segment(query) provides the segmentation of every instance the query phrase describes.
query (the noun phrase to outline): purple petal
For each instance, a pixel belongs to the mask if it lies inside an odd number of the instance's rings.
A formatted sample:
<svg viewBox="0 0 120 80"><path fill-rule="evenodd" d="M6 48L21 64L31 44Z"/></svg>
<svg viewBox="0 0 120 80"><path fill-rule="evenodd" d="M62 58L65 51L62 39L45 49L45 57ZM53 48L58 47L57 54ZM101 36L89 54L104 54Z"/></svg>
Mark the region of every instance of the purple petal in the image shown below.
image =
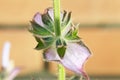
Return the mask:
<svg viewBox="0 0 120 80"><path fill-rule="evenodd" d="M20 68L16 68L9 74L8 79L9 80L13 80L19 73L20 72Z"/></svg>
<svg viewBox="0 0 120 80"><path fill-rule="evenodd" d="M76 73L77 74L81 74L88 80L89 80L89 79L86 73L84 72L83 67L83 66L85 62L88 58L90 56L90 52L88 48L87 47L83 45L83 42L82 44L74 43L67 43L67 47L65 55L61 60L60 58L55 50L51 48L52 49L48 49L45 53L46 59L49 61L53 61L51 60L58 61L64 66L70 70Z"/></svg>
<svg viewBox="0 0 120 80"><path fill-rule="evenodd" d="M43 23L41 14L38 12L37 12L34 17L33 20L34 21L38 24L42 26L44 26L44 23Z"/></svg>
<svg viewBox="0 0 120 80"><path fill-rule="evenodd" d="M47 9L48 13L49 17L50 16L53 21L54 21L54 13L53 8L49 8ZM62 22L63 14L63 13L60 14L61 20Z"/></svg>
<svg viewBox="0 0 120 80"><path fill-rule="evenodd" d="M72 66L74 68L72 68L75 72L80 73L82 73L78 71L82 68L82 67L87 58L91 55L90 54L87 48L76 43L70 43L67 45L67 49L64 57L61 61L61 63L65 65L67 68L71 69ZM73 63L75 64L70 64Z"/></svg>
<svg viewBox="0 0 120 80"><path fill-rule="evenodd" d="M10 42L5 42L4 45L2 55L2 67L5 69L9 66L10 62L10 58L9 60L10 56L10 49L11 45Z"/></svg>
<svg viewBox="0 0 120 80"><path fill-rule="evenodd" d="M83 66L85 62L88 58L90 55L90 50L89 52L88 48L84 47L86 46L80 45L77 43L69 43L67 48L66 53L64 57L61 61L61 62L65 67L74 72L78 74L82 74L83 76L87 78L87 74L83 71Z"/></svg>
<svg viewBox="0 0 120 80"><path fill-rule="evenodd" d="M54 16L53 9L51 8L48 9L48 14L51 18L54 22Z"/></svg>
<svg viewBox="0 0 120 80"><path fill-rule="evenodd" d="M60 59L60 58L54 48L50 48L46 51L45 52L45 59L48 61L59 61Z"/></svg>

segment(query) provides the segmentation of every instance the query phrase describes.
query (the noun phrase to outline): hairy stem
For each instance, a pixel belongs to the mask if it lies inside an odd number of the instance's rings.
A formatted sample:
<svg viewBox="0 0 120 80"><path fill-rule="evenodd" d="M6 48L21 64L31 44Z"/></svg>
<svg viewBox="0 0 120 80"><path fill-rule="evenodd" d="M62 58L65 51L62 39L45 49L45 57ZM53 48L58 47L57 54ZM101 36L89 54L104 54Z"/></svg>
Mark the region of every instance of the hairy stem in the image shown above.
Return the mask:
<svg viewBox="0 0 120 80"><path fill-rule="evenodd" d="M61 31L60 26L61 28L61 24L60 20L61 22L60 17L60 0L53 0L54 12L54 22L55 28L54 26L55 31L55 34L58 39L61 35ZM59 70L58 80L65 80L65 72L64 67L60 64L58 64L58 72Z"/></svg>
<svg viewBox="0 0 120 80"><path fill-rule="evenodd" d="M54 12L54 21L55 29L54 27L55 31L56 37L60 37L61 33L60 26L61 26L60 21L60 0L53 0Z"/></svg>
<svg viewBox="0 0 120 80"><path fill-rule="evenodd" d="M64 67L60 64L58 64L58 68L59 74L58 80L65 80L65 71Z"/></svg>

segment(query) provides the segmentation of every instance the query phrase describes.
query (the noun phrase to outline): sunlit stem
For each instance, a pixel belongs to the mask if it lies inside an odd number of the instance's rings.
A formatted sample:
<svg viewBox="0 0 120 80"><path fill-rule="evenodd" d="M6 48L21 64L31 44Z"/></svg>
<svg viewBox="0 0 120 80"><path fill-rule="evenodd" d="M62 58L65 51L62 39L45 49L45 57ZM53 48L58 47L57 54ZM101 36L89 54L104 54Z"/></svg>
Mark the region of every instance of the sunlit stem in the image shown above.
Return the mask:
<svg viewBox="0 0 120 80"><path fill-rule="evenodd" d="M60 26L61 28L60 15L60 0L53 0L54 12L54 23L55 27L54 28L56 37L59 38L61 35L61 31ZM65 72L64 67L60 64L58 64L58 72L59 70L58 80L65 80Z"/></svg>
<svg viewBox="0 0 120 80"><path fill-rule="evenodd" d="M58 68L59 74L58 80L65 80L65 71L64 67L60 64L58 64Z"/></svg>

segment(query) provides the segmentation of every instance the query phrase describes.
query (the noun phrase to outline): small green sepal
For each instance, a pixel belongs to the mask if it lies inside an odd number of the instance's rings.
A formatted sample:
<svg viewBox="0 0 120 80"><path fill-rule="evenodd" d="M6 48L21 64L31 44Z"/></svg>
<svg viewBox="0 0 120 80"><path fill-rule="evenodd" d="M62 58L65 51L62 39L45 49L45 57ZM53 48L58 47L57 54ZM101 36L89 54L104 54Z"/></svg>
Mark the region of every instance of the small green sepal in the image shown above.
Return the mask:
<svg viewBox="0 0 120 80"><path fill-rule="evenodd" d="M64 57L66 50L66 46L60 46L62 47L58 47L57 50L59 57L62 58Z"/></svg>

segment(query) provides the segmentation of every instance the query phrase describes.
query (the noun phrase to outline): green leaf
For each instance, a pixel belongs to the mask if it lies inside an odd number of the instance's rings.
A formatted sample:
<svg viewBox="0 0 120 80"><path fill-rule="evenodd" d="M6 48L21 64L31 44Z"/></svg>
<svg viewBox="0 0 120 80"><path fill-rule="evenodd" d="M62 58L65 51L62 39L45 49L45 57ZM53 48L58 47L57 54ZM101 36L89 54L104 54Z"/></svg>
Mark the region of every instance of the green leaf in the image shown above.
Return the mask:
<svg viewBox="0 0 120 80"><path fill-rule="evenodd" d="M45 35L49 36L47 35L53 35L52 32L51 32L44 27L43 27L32 21L31 20L32 28L34 29L28 30L34 34L36 34L42 36L47 36Z"/></svg>
<svg viewBox="0 0 120 80"><path fill-rule="evenodd" d="M53 44L54 40L54 38L52 37L41 38L35 37L35 38L38 43L36 47L34 48L38 50L49 48L47 47L49 47Z"/></svg>
<svg viewBox="0 0 120 80"><path fill-rule="evenodd" d="M71 22L71 12L68 13L68 15L66 11L64 11L63 16L62 22L61 25L62 29L64 29L70 25L71 25L70 20Z"/></svg>
<svg viewBox="0 0 120 80"><path fill-rule="evenodd" d="M66 49L66 45L67 45L65 41L61 39L58 39L56 42L56 44L57 52L61 59L62 58L63 58L65 54Z"/></svg>
<svg viewBox="0 0 120 80"><path fill-rule="evenodd" d="M47 12L47 14L43 14L42 16L42 20L45 25L46 25L47 29L48 29L52 32L54 32L54 23L48 14Z"/></svg>
<svg viewBox="0 0 120 80"><path fill-rule="evenodd" d="M66 23L70 23L69 22L71 18L71 13L73 12L69 12L66 20Z"/></svg>
<svg viewBox="0 0 120 80"><path fill-rule="evenodd" d="M66 48L66 46L62 46L57 48L57 52L61 59L62 58L63 58L65 54Z"/></svg>
<svg viewBox="0 0 120 80"><path fill-rule="evenodd" d="M57 39L56 44L56 46L62 45L62 43L61 39Z"/></svg>
<svg viewBox="0 0 120 80"><path fill-rule="evenodd" d="M77 34L79 32L76 30L71 30L66 34L65 39L69 41L74 41L72 42L76 41L79 41L80 39Z"/></svg>
<svg viewBox="0 0 120 80"><path fill-rule="evenodd" d="M62 21L64 22L64 20L66 16L67 13L64 9Z"/></svg>
<svg viewBox="0 0 120 80"><path fill-rule="evenodd" d="M39 42L35 48L37 50L45 49L47 47L45 46L44 45L44 44L40 42Z"/></svg>
<svg viewBox="0 0 120 80"><path fill-rule="evenodd" d="M64 13L63 17L65 17L63 18L63 21L67 25L71 19L71 12L69 12L68 14L66 13L66 11ZM67 14L67 15L66 15Z"/></svg>

